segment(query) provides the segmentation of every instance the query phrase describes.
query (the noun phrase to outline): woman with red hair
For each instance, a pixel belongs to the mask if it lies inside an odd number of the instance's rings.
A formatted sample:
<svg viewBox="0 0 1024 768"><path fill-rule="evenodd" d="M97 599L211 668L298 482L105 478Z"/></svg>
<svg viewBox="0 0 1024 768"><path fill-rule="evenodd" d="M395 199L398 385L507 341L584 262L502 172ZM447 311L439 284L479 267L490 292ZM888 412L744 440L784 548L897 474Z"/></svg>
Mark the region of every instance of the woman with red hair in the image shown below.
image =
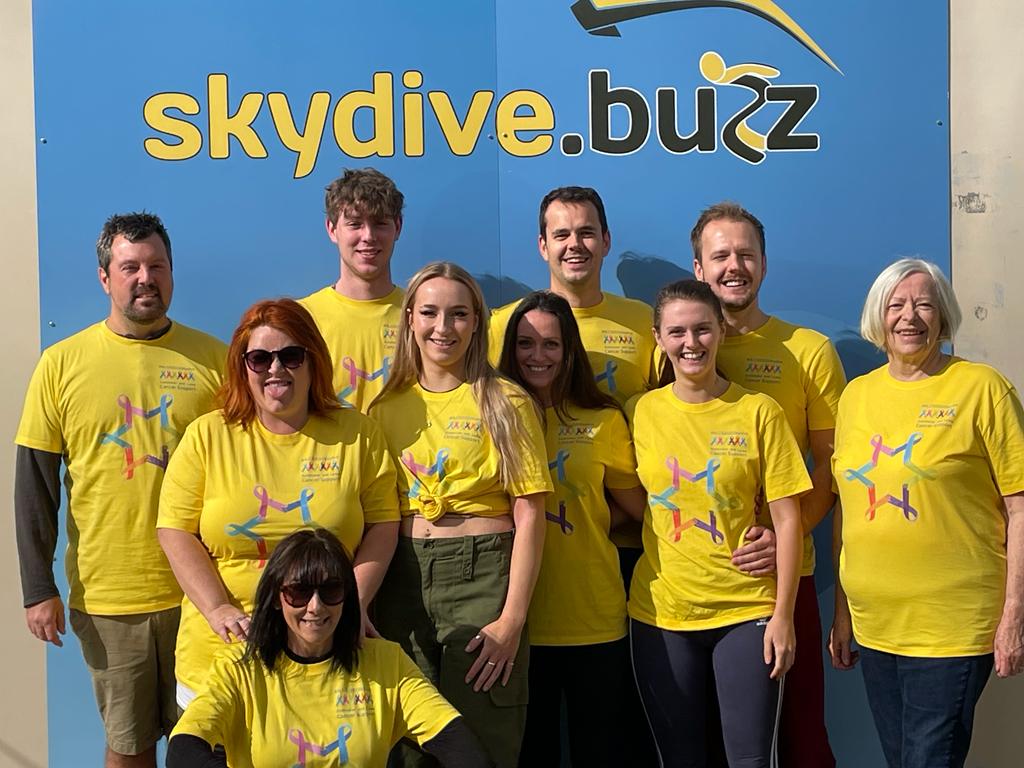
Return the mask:
<svg viewBox="0 0 1024 768"><path fill-rule="evenodd" d="M396 546L399 519L395 471L379 426L353 409L341 408L333 393L331 358L310 313L292 299L259 301L246 311L232 337L220 409L198 419L188 427L166 471L160 498L157 535L185 595L176 650L177 702L184 709L200 690L218 646L246 639L257 583L272 549L291 532L304 526L330 529L353 556L365 632L375 633L365 617L366 605L373 599Z"/></svg>

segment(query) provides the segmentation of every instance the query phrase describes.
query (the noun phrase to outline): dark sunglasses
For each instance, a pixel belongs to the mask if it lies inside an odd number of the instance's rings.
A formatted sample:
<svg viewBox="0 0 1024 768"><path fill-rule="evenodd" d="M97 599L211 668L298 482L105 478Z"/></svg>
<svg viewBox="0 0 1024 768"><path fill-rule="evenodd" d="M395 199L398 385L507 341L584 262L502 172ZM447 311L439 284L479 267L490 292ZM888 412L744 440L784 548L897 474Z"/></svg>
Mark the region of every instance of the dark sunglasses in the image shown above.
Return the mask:
<svg viewBox="0 0 1024 768"><path fill-rule="evenodd" d="M345 593L345 584L341 579L333 578L318 584L296 583L282 585L280 591L285 601L291 606L297 608L305 607L312 598L314 593L318 594L321 603L332 606L340 604L344 601Z"/></svg>
<svg viewBox="0 0 1024 768"><path fill-rule="evenodd" d="M306 355L306 349L300 346L289 346L278 350L271 350L255 349L245 352L242 356L248 368L255 373L263 373L269 370L275 356L286 369L296 369L303 365Z"/></svg>

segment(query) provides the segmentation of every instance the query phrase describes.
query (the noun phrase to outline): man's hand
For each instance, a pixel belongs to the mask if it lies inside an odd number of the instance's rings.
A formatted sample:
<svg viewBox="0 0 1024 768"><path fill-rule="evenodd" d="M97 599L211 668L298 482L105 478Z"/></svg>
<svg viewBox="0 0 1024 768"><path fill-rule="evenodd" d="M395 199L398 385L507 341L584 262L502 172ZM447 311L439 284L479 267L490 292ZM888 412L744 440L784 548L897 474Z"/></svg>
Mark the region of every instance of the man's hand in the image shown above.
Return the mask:
<svg viewBox="0 0 1024 768"><path fill-rule="evenodd" d="M731 561L741 572L757 577L770 575L776 572L776 541L774 532L766 527L754 525L748 530L744 538L747 543L735 550L732 555Z"/></svg>
<svg viewBox="0 0 1024 768"><path fill-rule="evenodd" d="M63 643L60 637L66 630L64 605L59 595L32 605L26 608L26 621L29 631L40 640L53 643L56 647L62 647Z"/></svg>

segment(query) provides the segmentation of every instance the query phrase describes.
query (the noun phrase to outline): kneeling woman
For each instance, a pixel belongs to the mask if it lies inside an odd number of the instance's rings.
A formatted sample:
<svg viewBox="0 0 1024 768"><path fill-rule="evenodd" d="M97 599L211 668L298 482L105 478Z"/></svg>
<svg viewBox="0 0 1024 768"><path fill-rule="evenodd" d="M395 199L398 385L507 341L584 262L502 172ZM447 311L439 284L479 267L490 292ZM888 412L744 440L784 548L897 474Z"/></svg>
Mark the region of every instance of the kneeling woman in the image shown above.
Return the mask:
<svg viewBox="0 0 1024 768"><path fill-rule="evenodd" d="M663 766L705 767L706 690L713 680L718 695L726 751L730 768L766 768L774 763L772 756L781 678L793 662L795 647L793 612L801 555L801 531L798 496L812 488L803 459L780 407L771 398L733 385L716 372L716 354L726 331L721 306L707 284L685 279L660 289L654 310L655 338L672 366L663 372L664 387L641 396L634 406L633 429L639 476L649 495L643 528L644 553L633 575L629 604L632 657L641 696ZM766 501L777 535L777 577L754 578L735 569L730 558Z"/></svg>
<svg viewBox="0 0 1024 768"><path fill-rule="evenodd" d="M394 642L367 638L360 643L360 609L353 567L339 540L325 528L299 530L282 541L271 556L257 588L247 644L221 650L207 676L206 688L191 703L172 734L167 755L168 768L306 765L307 759L324 758L337 765L384 766L390 747L401 737L411 738L447 766L488 766L481 747L459 716Z"/></svg>
<svg viewBox="0 0 1024 768"><path fill-rule="evenodd" d="M398 641L447 698L456 706L499 766L516 766L525 721L528 647L523 637L527 611L539 568L544 532L544 495L551 490L538 414L532 399L516 385L500 378L487 362L486 309L478 286L469 274L454 264L439 262L424 266L411 280L406 292L393 367L387 384L368 411L380 423L397 468L402 519L398 547L377 599L376 626L384 637ZM395 762L422 765L421 756L402 749Z"/></svg>

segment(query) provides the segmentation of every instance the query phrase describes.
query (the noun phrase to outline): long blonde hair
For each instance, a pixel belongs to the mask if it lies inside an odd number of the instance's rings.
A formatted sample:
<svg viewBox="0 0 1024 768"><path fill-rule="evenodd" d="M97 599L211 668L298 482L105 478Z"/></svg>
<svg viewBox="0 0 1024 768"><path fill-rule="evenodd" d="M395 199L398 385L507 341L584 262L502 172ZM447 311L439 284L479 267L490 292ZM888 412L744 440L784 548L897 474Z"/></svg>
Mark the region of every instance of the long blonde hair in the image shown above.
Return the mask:
<svg viewBox="0 0 1024 768"><path fill-rule="evenodd" d="M479 285L465 269L451 262L438 261L427 264L412 277L406 287L401 316L401 332L398 337L394 359L387 382L369 407L375 407L391 395L405 391L419 380L422 369L421 355L412 333L411 316L417 292L422 284L434 278L445 278L462 284L470 291L474 311L477 316L477 325L465 355L465 381L470 384L484 425L500 456L500 476L505 489L511 487L513 478L521 477L527 467L522 456L532 449L526 439L522 420L509 395L521 397L532 406L539 416L539 411L530 396L517 385L499 374L488 362L488 336L489 314Z"/></svg>

